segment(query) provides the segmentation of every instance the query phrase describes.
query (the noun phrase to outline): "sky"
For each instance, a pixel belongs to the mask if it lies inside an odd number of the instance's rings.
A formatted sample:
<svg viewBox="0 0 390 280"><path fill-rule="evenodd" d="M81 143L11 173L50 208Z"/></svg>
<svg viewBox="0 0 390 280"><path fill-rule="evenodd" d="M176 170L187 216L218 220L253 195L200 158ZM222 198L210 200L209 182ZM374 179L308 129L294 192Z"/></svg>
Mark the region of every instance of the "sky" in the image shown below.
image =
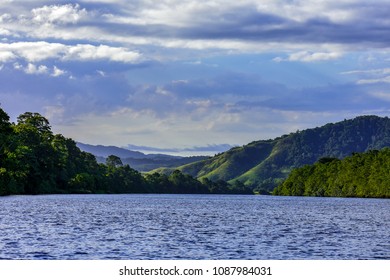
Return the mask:
<svg viewBox="0 0 390 280"><path fill-rule="evenodd" d="M271 139L289 133L363 115L389 116L390 109L390 0L365 1L359 0L215 0L211 1L191 0L82 0L78 1L2 0L0 6L0 105L15 122L17 116L25 112L38 112L49 119L53 131L83 143L120 146L149 153L163 153L189 155L213 154L257 140Z"/></svg>

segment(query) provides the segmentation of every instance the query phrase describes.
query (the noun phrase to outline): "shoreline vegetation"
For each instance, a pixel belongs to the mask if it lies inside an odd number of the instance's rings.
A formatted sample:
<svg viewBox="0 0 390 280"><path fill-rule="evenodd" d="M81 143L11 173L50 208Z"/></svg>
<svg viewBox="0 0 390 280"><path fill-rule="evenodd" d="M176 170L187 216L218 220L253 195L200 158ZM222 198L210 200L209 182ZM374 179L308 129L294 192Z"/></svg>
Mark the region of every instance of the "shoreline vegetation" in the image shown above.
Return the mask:
<svg viewBox="0 0 390 280"><path fill-rule="evenodd" d="M169 175L155 173L143 175L128 165L124 165L119 157L113 155L108 157L105 164L98 163L95 156L89 153L83 152L77 147L75 141L60 134L53 134L49 121L38 113L27 112L19 116L16 124L10 122L8 114L0 108L0 195L41 194L74 194L103 193L107 194L124 193L176 193L183 194L187 193L212 194L253 194L253 191L241 183L229 184L221 179L215 182L206 179L198 180L177 170Z"/></svg>
<svg viewBox="0 0 390 280"><path fill-rule="evenodd" d="M384 148L381 150L372 150L365 153L354 153L350 156L340 160L336 158L323 158L313 165L307 165L293 170L284 182L274 189L273 194L287 196L307 196L330 197L348 197L371 198L390 198L390 148Z"/></svg>
<svg viewBox="0 0 390 280"><path fill-rule="evenodd" d="M322 158L313 164L293 169L289 174L275 189L268 192L260 192L238 180L228 182L222 179L212 180L206 177L198 179L180 170L175 170L167 174L157 172L144 174L123 163L120 157L113 155L108 156L105 163L98 163L95 156L89 153L81 151L77 146L75 141L60 134L53 134L48 120L38 113L27 112L19 116L16 123L11 123L8 114L0 108L0 195L69 194L124 194L128 193L163 194L267 194L291 196L316 196L390 198L390 149L374 150L364 153L354 153L349 157L342 159L327 157Z"/></svg>

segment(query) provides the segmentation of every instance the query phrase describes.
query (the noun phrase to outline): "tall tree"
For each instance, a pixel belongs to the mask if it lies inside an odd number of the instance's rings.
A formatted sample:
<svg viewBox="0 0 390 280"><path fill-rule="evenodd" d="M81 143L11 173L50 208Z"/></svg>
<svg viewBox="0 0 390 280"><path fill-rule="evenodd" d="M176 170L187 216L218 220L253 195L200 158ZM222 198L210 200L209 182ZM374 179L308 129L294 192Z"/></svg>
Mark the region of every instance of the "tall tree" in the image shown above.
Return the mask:
<svg viewBox="0 0 390 280"><path fill-rule="evenodd" d="M25 192L31 194L50 192L50 188L55 184L55 168L56 162L55 151L52 145L51 141L53 138L49 121L38 113L32 113L28 112L21 115L17 118L18 122L15 128L15 140L18 145L14 152L17 161L19 166L23 166L23 175L19 183L24 184Z"/></svg>
<svg viewBox="0 0 390 280"><path fill-rule="evenodd" d="M122 160L117 156L113 155L111 155L107 157L106 161L106 165L110 167L116 167L123 166Z"/></svg>
<svg viewBox="0 0 390 280"><path fill-rule="evenodd" d="M27 125L36 128L41 135L52 135L51 128L51 127L48 120L40 114L38 113L27 112L18 116L17 121L19 125Z"/></svg>

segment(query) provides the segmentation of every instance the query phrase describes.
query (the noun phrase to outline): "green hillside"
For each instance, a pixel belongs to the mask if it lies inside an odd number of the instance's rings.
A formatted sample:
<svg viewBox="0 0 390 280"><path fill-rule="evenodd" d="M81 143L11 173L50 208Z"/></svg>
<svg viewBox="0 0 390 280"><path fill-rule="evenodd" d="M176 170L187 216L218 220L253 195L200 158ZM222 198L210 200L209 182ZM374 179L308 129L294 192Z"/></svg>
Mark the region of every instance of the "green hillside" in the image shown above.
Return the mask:
<svg viewBox="0 0 390 280"><path fill-rule="evenodd" d="M214 181L222 179L232 183L238 180L253 189L271 191L287 177L292 169L308 164L312 164L324 157L333 157L341 159L355 152L365 152L372 149L380 149L390 146L390 119L386 117L370 116L362 116L349 120L327 124L321 127L299 131L270 140L256 141L243 146L233 148L228 151L205 160L185 165L177 168L183 172L199 178L207 178ZM173 171L169 169L159 169L160 172L169 173Z"/></svg>

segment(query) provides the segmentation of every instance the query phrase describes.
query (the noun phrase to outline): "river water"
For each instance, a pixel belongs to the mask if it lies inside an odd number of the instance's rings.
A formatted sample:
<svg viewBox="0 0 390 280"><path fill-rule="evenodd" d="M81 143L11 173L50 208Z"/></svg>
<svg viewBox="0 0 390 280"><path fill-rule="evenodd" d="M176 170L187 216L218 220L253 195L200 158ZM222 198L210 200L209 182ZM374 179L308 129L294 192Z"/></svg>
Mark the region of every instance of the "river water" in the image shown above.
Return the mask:
<svg viewBox="0 0 390 280"><path fill-rule="evenodd" d="M40 196L13 196L0 198L0 259L86 259L90 260L107 259L138 259L142 260L159 259L276 259L280 260L301 259L390 259L390 200L380 199L326 198L220 195L219 195L44 195Z"/></svg>

